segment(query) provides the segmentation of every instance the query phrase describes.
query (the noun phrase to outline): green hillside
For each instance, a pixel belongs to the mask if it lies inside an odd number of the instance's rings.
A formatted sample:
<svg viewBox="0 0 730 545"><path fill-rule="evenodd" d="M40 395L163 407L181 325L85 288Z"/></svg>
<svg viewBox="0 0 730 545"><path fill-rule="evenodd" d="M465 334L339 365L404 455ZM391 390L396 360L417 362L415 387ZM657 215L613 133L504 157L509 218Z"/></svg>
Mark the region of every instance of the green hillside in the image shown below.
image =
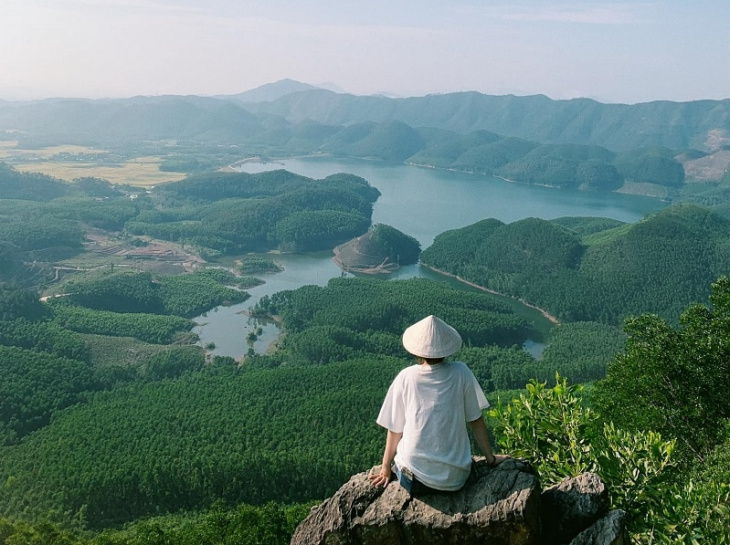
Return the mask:
<svg viewBox="0 0 730 545"><path fill-rule="evenodd" d="M681 186L685 176L683 167L675 160L676 153L664 147L638 149L617 154L614 163L622 178L635 182L644 182L673 187Z"/></svg>
<svg viewBox="0 0 730 545"><path fill-rule="evenodd" d="M54 508L72 515L80 513L91 526L99 527L161 512L206 508L218 499L230 503L246 502L261 504L273 500L284 502L323 499L354 473L371 464L379 456L381 435L373 420L384 391L403 363L398 360L356 361L321 367L249 371L215 367L171 381L137 383L95 396L93 403L83 404L56 416L52 425L32 436L19 447L4 450L0 467L3 483L12 476L12 486L6 487L0 501L0 514L18 514L18 506L26 505L27 514L38 516ZM39 462L44 468L42 475L33 474ZM347 411L331 410L336 406L347 407Z"/></svg>
<svg viewBox="0 0 730 545"><path fill-rule="evenodd" d="M27 173L21 173L15 170L8 165L0 162L0 193L3 199L14 199L38 201L47 201L67 195L71 189L69 184L63 182L41 174Z"/></svg>
<svg viewBox="0 0 730 545"><path fill-rule="evenodd" d="M187 242L222 253L236 253L267 250L274 248L305 251L330 249L336 245L367 231L372 213L372 204L380 193L363 179L353 175L339 174L317 181L282 170L256 174L215 172L197 175L178 182L166 184L156 191L160 198L153 197L156 206L128 222L125 227L131 234L148 236L166 240Z"/></svg>
<svg viewBox="0 0 730 545"><path fill-rule="evenodd" d="M621 189L624 183L657 185L666 188L680 189L684 181L684 169L674 156L674 152L665 148L642 149L617 154L604 147L593 145L571 144L540 144L512 137L503 137L484 131L448 137L444 135L428 144L417 153L406 159L409 164L445 168L479 174L496 175L517 182L544 185L563 188L596 191L613 191Z"/></svg>
<svg viewBox="0 0 730 545"><path fill-rule="evenodd" d="M85 145L113 145L141 139L150 140L192 138L202 141L215 141L222 139L234 142L240 142L261 130L260 119L236 104L212 98L167 96L163 97L137 97L120 100L50 99L0 107L0 124L4 128L26 131L21 138L47 143L73 143Z"/></svg>
<svg viewBox="0 0 730 545"><path fill-rule="evenodd" d="M496 344L507 347L524 342L531 326L524 319L514 314L505 306L486 294L478 294L456 290L437 282L424 279L385 281L375 279L337 278L329 281L327 287L305 286L296 290L281 292L262 298L254 308L257 313L280 316L286 327L285 346L292 349L288 356L294 361L321 363L367 354L386 354L403 353L399 345L400 335L407 326L430 314L438 315L459 329L466 343L476 346Z"/></svg>
<svg viewBox="0 0 730 545"><path fill-rule="evenodd" d="M480 130L492 131L498 134L549 143L581 143L601 146L618 151L657 146L683 150L688 148L705 149L707 135L714 130L730 131L729 100L705 100L689 102L658 101L631 105L621 104L604 104L590 99L552 100L543 95L525 96L491 96L473 92L453 93L401 99L340 95L317 90L283 96L274 102L249 105L250 111L272 113L292 121L311 119L327 124L344 125L366 122L382 122L394 118L415 127L434 127L464 133Z"/></svg>
<svg viewBox="0 0 730 545"><path fill-rule="evenodd" d="M392 272L402 265L414 264L418 262L421 249L417 240L388 225L375 224L367 233L338 246L334 250L336 262L343 270L373 274Z"/></svg>
<svg viewBox="0 0 730 545"><path fill-rule="evenodd" d="M680 203L633 224L610 228L613 223L595 219L550 221L535 219L522 220L508 225L492 220L486 220L469 227L441 234L421 255L422 262L494 290L525 299L566 320L585 320L619 324L626 316L654 312L672 321L676 321L680 311L689 304L706 298L711 281L730 269L730 222L706 208Z"/></svg>
<svg viewBox="0 0 730 545"><path fill-rule="evenodd" d="M209 256L276 249L291 251L327 250L367 231L371 224L372 206L380 193L362 178L347 174L335 174L321 180L314 180L281 170L257 174L214 172L200 174L142 193L127 187L114 187L103 180L85 179L70 183L40 175L22 174L0 162L0 187L7 198L0 200L0 280L36 287L49 279L58 279L58 261L84 256L83 268L99 264L92 256L116 255L116 263L124 264L125 250L149 245L151 240L167 241L176 245L182 262L182 247L188 245L194 254ZM62 270L73 270L78 267L61 264Z"/></svg>
<svg viewBox="0 0 730 545"><path fill-rule="evenodd" d="M452 167L457 160L464 154L476 147L491 144L502 139L499 135L486 131L477 131L465 135L459 134L451 134L446 137L442 137L408 158L408 162L413 164L446 168Z"/></svg>
<svg viewBox="0 0 730 545"><path fill-rule="evenodd" d="M320 147L321 150L330 152L339 155L372 159L377 159L388 162L401 162L420 150L424 146L424 142L416 130L401 122L389 121L384 123L374 124L367 123L346 129L333 135L330 140Z"/></svg>
<svg viewBox="0 0 730 545"><path fill-rule="evenodd" d="M494 173L501 167L523 157L537 146L538 144L517 138L507 137L491 143L479 145L466 150L449 166L455 169L473 173L490 175Z"/></svg>

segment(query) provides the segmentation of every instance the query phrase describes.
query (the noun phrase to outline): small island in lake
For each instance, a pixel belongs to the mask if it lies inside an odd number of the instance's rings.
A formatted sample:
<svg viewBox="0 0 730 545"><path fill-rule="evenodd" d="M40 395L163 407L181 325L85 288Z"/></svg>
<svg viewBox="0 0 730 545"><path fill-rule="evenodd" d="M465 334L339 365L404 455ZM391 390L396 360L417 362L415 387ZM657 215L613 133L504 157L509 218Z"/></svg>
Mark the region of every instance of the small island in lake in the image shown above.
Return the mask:
<svg viewBox="0 0 730 545"><path fill-rule="evenodd" d="M390 226L383 224L376 224L366 233L334 248L334 261L343 271L367 274L388 274L396 270L402 265L416 264L421 251L420 244L416 239Z"/></svg>

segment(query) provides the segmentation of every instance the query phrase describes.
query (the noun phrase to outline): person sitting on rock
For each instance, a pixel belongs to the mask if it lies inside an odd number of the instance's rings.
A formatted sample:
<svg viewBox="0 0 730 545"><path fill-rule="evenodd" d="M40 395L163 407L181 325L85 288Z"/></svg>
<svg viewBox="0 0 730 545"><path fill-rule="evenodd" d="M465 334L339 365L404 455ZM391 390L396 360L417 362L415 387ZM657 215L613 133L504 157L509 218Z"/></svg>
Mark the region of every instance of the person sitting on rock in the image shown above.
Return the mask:
<svg viewBox="0 0 730 545"><path fill-rule="evenodd" d="M406 350L415 357L418 363L402 370L390 386L376 422L388 430L380 472L369 477L372 484L385 487L393 478L393 471L400 484L411 494L457 491L464 486L471 472L471 449L466 423L471 427L475 440L490 466L495 466L508 457L493 454L482 412L489 404L472 371L461 361L444 361L460 349L463 340L455 329L437 317L431 315L406 329L402 337L402 343Z"/></svg>

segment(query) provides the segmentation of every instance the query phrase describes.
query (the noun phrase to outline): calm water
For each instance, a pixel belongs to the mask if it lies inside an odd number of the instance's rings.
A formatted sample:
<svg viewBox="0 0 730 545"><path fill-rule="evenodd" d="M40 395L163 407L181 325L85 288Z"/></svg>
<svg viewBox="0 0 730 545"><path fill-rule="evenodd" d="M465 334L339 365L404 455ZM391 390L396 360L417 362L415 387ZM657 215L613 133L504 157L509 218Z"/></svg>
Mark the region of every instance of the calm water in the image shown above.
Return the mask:
<svg viewBox="0 0 730 545"><path fill-rule="evenodd" d="M328 159L290 159L274 163L246 163L240 168L248 173L282 168L317 179L339 172L349 172L365 178L383 194L374 204L373 223L388 224L416 238L425 250L437 234L450 229L460 228L486 218L496 218L506 223L529 217L549 219L567 216L598 216L633 222L665 205L654 199L623 195L586 193L509 183L501 179L399 165L392 166L363 161L340 161ZM330 278L343 275L331 259L331 252L313 254L293 254L272 256L285 270L279 273L264 276L267 284L248 290L252 297L246 302L229 307L219 307L195 319L199 325L194 331L201 337L201 344L215 343L214 354L239 358L251 348L263 354L279 334L274 324L258 323L246 316L246 311L264 295L309 284L324 286ZM535 324L536 336L527 343L525 348L537 355L542 350L541 337L549 328L547 321L536 312L509 298L502 299ZM398 271L389 278L429 277L445 281L461 289L473 289L417 266L408 266ZM254 343L247 342L246 335L260 326L263 332Z"/></svg>

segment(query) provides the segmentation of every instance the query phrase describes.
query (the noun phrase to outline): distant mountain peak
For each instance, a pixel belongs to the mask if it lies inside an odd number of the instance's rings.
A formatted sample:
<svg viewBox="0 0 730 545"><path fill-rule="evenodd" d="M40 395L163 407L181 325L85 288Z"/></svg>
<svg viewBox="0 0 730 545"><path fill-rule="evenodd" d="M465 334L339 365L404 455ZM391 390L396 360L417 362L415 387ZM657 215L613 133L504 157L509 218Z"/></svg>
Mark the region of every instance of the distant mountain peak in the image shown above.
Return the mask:
<svg viewBox="0 0 730 545"><path fill-rule="evenodd" d="M332 82L328 82L317 85L313 85L287 78L272 83L268 83L247 91L227 97L244 102L272 102L284 96L295 93L322 89L338 93L344 93L346 92Z"/></svg>

